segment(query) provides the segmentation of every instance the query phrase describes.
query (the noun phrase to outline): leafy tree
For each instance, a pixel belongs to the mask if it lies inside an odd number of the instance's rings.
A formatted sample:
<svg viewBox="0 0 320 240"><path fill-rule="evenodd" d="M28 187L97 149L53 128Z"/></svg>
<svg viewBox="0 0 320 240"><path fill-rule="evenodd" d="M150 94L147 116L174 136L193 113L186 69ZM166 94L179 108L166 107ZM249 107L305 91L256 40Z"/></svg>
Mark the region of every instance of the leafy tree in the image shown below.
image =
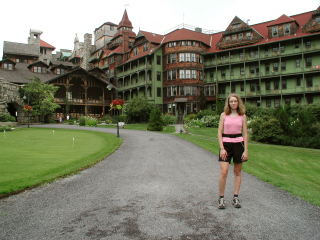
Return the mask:
<svg viewBox="0 0 320 240"><path fill-rule="evenodd" d="M20 96L22 99L25 95L27 97L24 101L25 105L26 104L28 103L28 99L29 97L29 104L32 108L32 115L37 116L42 116L46 119L47 117L47 119L51 116L55 109L60 108L60 106L59 105L55 103L54 96L59 87L55 87L54 85L41 83L40 79L36 77L33 78L35 79L29 79L30 83L24 86L20 90Z"/></svg>
<svg viewBox="0 0 320 240"><path fill-rule="evenodd" d="M131 122L135 123L136 122L147 122L149 118L151 112L154 107L153 104L149 103L145 97L135 97L126 105L124 110L127 116L128 121Z"/></svg>
<svg viewBox="0 0 320 240"><path fill-rule="evenodd" d="M203 91L200 91L200 110L204 110L206 107L206 98Z"/></svg>
<svg viewBox="0 0 320 240"><path fill-rule="evenodd" d="M224 112L225 101L224 101L217 99L216 102L216 113L219 115L221 115L222 112Z"/></svg>
<svg viewBox="0 0 320 240"><path fill-rule="evenodd" d="M161 131L163 130L163 126L164 124L161 117L162 115L161 110L157 107L153 109L151 113L150 118L148 125L148 130L155 131Z"/></svg>

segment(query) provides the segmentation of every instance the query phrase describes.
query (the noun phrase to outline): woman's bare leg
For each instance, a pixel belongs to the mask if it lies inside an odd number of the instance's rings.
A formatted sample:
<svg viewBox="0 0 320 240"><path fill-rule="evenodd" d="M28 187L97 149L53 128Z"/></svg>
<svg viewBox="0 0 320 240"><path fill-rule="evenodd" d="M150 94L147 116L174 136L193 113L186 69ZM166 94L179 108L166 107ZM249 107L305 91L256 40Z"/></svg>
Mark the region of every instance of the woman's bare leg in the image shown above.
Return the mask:
<svg viewBox="0 0 320 240"><path fill-rule="evenodd" d="M227 176L228 174L229 162L220 162L221 172L219 180L219 192L220 196L224 196L225 189Z"/></svg>
<svg viewBox="0 0 320 240"><path fill-rule="evenodd" d="M240 194L239 193L241 182L241 175L242 163L236 163L238 164L234 164L234 194L236 195Z"/></svg>

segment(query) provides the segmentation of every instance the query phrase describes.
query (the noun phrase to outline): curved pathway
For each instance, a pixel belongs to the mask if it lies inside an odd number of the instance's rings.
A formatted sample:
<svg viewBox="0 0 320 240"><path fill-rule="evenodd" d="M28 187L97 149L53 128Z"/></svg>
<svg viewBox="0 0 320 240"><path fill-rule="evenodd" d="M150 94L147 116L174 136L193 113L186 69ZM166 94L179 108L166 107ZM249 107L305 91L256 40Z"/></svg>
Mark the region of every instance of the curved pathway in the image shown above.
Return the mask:
<svg viewBox="0 0 320 240"><path fill-rule="evenodd" d="M120 135L124 142L118 150L91 168L85 170L78 174L8 198L0 200L0 239L120 239L243 239L320 239L320 209L317 207L244 173L240 195L243 206L242 210L233 208L231 201L233 194L233 181L232 166L230 169L226 191L227 209L217 210L219 167L217 156L197 146L174 135L143 131L120 129ZM31 127L49 127L83 129L105 132L116 133L116 129L90 128L59 124L57 125L44 125Z"/></svg>

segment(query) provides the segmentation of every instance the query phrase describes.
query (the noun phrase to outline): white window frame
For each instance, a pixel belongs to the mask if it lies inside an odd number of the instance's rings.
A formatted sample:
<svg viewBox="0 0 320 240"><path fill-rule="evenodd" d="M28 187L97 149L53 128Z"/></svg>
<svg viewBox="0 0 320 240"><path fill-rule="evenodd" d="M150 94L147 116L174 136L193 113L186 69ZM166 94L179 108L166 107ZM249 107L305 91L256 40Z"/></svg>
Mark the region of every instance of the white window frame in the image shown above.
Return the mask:
<svg viewBox="0 0 320 240"><path fill-rule="evenodd" d="M185 54L183 53L179 53L179 62L185 62Z"/></svg>
<svg viewBox="0 0 320 240"><path fill-rule="evenodd" d="M185 73L186 79L190 79L191 77L191 70L185 70Z"/></svg>
<svg viewBox="0 0 320 240"><path fill-rule="evenodd" d="M190 53L186 53L185 58L186 62L190 62L191 60L191 54Z"/></svg>
<svg viewBox="0 0 320 240"><path fill-rule="evenodd" d="M278 26L274 26L273 28L272 26L272 36L278 36L279 32L278 31Z"/></svg>
<svg viewBox="0 0 320 240"><path fill-rule="evenodd" d="M196 54L195 53L191 53L191 62L196 62Z"/></svg>
<svg viewBox="0 0 320 240"><path fill-rule="evenodd" d="M192 79L196 79L196 70L191 70Z"/></svg>
<svg viewBox="0 0 320 240"><path fill-rule="evenodd" d="M185 70L179 70L179 78L181 79L185 79Z"/></svg>
<svg viewBox="0 0 320 240"><path fill-rule="evenodd" d="M285 36L286 34L290 34L290 24L284 24L284 32ZM285 31L288 30L288 32Z"/></svg>

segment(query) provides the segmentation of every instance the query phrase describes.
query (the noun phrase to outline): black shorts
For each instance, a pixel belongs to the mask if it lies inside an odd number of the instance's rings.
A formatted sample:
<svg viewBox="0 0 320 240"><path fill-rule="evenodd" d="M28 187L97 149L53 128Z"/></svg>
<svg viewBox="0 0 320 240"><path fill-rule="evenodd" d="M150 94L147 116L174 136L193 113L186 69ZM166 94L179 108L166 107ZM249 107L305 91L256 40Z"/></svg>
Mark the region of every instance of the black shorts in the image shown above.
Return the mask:
<svg viewBox="0 0 320 240"><path fill-rule="evenodd" d="M220 154L221 149L219 152L219 162L227 162L231 163L231 158L233 158L233 163L242 163L242 155L245 149L244 148L244 142L235 143L223 142L225 150L226 150L228 155L226 160L225 161L221 159Z"/></svg>

